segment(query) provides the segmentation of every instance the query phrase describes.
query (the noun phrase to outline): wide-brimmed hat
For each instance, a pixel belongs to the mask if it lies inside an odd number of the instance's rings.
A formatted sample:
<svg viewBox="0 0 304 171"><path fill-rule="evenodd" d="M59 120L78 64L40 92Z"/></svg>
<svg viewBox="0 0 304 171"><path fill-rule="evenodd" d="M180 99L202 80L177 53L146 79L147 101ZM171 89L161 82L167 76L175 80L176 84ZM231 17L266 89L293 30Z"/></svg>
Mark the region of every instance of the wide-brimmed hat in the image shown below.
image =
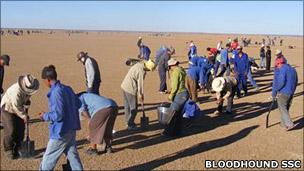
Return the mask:
<svg viewBox="0 0 304 171"><path fill-rule="evenodd" d="M6 55L2 55L1 58L4 62L4 66L5 65L9 66L10 58L10 56L5 54Z"/></svg>
<svg viewBox="0 0 304 171"><path fill-rule="evenodd" d="M218 77L214 79L212 83L212 89L217 92L221 92L223 90L225 83L225 79L222 77Z"/></svg>
<svg viewBox="0 0 304 171"><path fill-rule="evenodd" d="M80 51L77 55L77 61L80 61L82 57L86 57L88 53L86 52L81 51L81 53Z"/></svg>
<svg viewBox="0 0 304 171"><path fill-rule="evenodd" d="M282 54L282 50L278 49L277 49L275 53L275 55L277 55Z"/></svg>
<svg viewBox="0 0 304 171"><path fill-rule="evenodd" d="M156 67L156 66L155 62L151 59L147 60L149 61L144 61L145 68L149 70L149 71L153 71Z"/></svg>
<svg viewBox="0 0 304 171"><path fill-rule="evenodd" d="M168 61L168 66L172 66L177 64L178 62L176 59L172 58Z"/></svg>
<svg viewBox="0 0 304 171"><path fill-rule="evenodd" d="M26 94L31 95L35 94L38 90L39 88L39 82L36 78L29 74L25 75L23 75L18 78L18 83L20 87Z"/></svg>

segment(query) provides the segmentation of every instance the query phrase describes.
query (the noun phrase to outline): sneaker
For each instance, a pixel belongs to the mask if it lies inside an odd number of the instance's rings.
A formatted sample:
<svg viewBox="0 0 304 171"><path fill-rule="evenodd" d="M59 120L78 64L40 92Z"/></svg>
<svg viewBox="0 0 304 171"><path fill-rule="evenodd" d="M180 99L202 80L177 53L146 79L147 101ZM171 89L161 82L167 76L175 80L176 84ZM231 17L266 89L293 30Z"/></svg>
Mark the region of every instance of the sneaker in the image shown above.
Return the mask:
<svg viewBox="0 0 304 171"><path fill-rule="evenodd" d="M13 150L9 150L6 154L7 158L12 159L10 160L15 160L19 158L19 156L18 152L17 152Z"/></svg>
<svg viewBox="0 0 304 171"><path fill-rule="evenodd" d="M110 146L111 147L106 147L105 149L105 153L109 154L114 152L112 147Z"/></svg>
<svg viewBox="0 0 304 171"><path fill-rule="evenodd" d="M217 110L212 114L218 115L222 113L221 112Z"/></svg>
<svg viewBox="0 0 304 171"><path fill-rule="evenodd" d="M97 149L89 148L86 152L86 154L91 155L98 155L98 153Z"/></svg>
<svg viewBox="0 0 304 171"><path fill-rule="evenodd" d="M295 124L291 125L293 126L286 127L286 131L290 131L295 128L298 124L299 123Z"/></svg>
<svg viewBox="0 0 304 171"><path fill-rule="evenodd" d="M257 88L254 88L254 92L259 92L259 90L260 92L259 87L255 87Z"/></svg>

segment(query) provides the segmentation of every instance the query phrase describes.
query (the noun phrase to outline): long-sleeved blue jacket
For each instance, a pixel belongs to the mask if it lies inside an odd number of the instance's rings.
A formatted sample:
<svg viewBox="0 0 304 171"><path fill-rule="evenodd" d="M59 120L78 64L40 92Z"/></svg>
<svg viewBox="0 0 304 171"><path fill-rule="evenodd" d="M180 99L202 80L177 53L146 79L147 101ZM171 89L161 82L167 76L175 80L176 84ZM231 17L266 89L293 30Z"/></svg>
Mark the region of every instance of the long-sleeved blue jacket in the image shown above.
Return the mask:
<svg viewBox="0 0 304 171"><path fill-rule="evenodd" d="M194 44L193 46L191 46L188 52L188 58L190 59L195 56L197 56L197 48Z"/></svg>
<svg viewBox="0 0 304 171"><path fill-rule="evenodd" d="M241 75L246 76L248 74L249 70L249 62L248 55L245 53L243 53L241 58L238 54L235 55L234 62L234 70L237 75Z"/></svg>
<svg viewBox="0 0 304 171"><path fill-rule="evenodd" d="M142 47L141 45L140 51L140 55L143 56L144 60L149 60L149 59L151 52L151 51L148 46L143 45Z"/></svg>
<svg viewBox="0 0 304 171"><path fill-rule="evenodd" d="M293 68L288 64L283 64L281 68L279 68L275 69L274 75L274 79L272 87L272 97L276 97L276 96L278 92L289 96L292 96L294 93L295 92L298 81L297 74L296 70Z"/></svg>
<svg viewBox="0 0 304 171"><path fill-rule="evenodd" d="M80 123L78 110L81 106L81 102L80 101L73 91L71 87L62 84L58 81L52 85L50 90L48 94L47 95L49 102L49 112L44 113L43 116L44 121L48 121L50 122L49 127L50 135L50 139L60 139L63 135L69 131L74 130L80 130Z"/></svg>
<svg viewBox="0 0 304 171"><path fill-rule="evenodd" d="M207 62L201 64L200 68L201 68L200 74L200 78L199 82L201 85L205 85L208 81L208 77L210 73L212 68L213 68L213 65L212 64L208 62L208 59Z"/></svg>
<svg viewBox="0 0 304 171"><path fill-rule="evenodd" d="M197 66L193 66L189 68L187 72L187 76L188 75L194 80L197 82L199 80L200 76L201 68Z"/></svg>

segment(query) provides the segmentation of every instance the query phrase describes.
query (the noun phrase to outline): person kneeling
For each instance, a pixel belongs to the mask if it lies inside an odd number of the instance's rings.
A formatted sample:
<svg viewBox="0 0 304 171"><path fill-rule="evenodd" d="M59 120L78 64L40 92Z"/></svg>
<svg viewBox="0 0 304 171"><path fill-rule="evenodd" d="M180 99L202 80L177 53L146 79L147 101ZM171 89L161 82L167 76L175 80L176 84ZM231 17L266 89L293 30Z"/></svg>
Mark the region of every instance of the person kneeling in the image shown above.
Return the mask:
<svg viewBox="0 0 304 171"><path fill-rule="evenodd" d="M218 77L213 80L212 85L213 90L216 92L216 97L218 106L216 112L215 110L214 114L220 114L222 113L223 103L226 98L227 102L226 114L232 114L231 112L233 103L233 99L236 91L237 85L237 80L233 77L228 76L226 77Z"/></svg>
<svg viewBox="0 0 304 171"><path fill-rule="evenodd" d="M106 146L104 152L109 153L113 152L111 145L113 137L112 138L112 133L116 117L118 112L118 108L116 102L111 99L106 98L92 93L87 93L83 92L78 94L79 99L81 102L81 107L79 110L80 115L84 117L89 119L89 139L91 144L88 150L87 149L87 154L92 155L98 155L97 144L102 144L104 140Z"/></svg>

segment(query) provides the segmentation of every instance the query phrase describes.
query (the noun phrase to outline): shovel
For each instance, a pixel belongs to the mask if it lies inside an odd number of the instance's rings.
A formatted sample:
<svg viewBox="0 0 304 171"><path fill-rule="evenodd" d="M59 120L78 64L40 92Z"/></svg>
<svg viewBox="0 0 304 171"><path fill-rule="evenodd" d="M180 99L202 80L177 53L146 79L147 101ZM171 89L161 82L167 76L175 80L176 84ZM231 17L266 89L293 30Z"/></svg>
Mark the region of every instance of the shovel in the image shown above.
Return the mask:
<svg viewBox="0 0 304 171"><path fill-rule="evenodd" d="M269 126L269 116L274 104L275 100L272 100L272 101L268 110L268 112L266 116L266 128L270 127Z"/></svg>
<svg viewBox="0 0 304 171"><path fill-rule="evenodd" d="M142 129L146 129L149 124L149 119L150 118L146 117L144 109L144 102L141 102L142 110L143 114L141 118L140 123Z"/></svg>
<svg viewBox="0 0 304 171"><path fill-rule="evenodd" d="M26 124L26 140L21 143L21 145L20 154L21 158L30 158L34 156L35 154L35 142L30 140L29 133L29 120ZM28 109L26 109L26 117L28 117Z"/></svg>

